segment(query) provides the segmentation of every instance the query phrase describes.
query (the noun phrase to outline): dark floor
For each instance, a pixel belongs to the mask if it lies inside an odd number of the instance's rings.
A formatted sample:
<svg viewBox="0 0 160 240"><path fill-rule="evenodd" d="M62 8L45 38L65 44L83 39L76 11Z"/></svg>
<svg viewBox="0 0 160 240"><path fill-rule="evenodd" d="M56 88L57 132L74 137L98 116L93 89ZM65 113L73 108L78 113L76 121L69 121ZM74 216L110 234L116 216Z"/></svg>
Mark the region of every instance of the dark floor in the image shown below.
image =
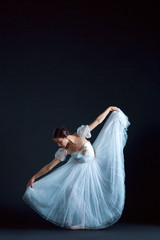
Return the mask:
<svg viewBox="0 0 160 240"><path fill-rule="evenodd" d="M105 229L95 230L79 230L59 229L61 228L55 229L19 229L15 228L11 229L12 228L6 229L0 229L0 240L23 240L27 239L32 240L42 240L40 239L47 240L54 239L59 240L70 239L74 239L76 240L81 239L86 240L84 239L101 240L103 239L108 240L143 240L160 240L160 226L143 224L118 223L115 224L115 225Z"/></svg>

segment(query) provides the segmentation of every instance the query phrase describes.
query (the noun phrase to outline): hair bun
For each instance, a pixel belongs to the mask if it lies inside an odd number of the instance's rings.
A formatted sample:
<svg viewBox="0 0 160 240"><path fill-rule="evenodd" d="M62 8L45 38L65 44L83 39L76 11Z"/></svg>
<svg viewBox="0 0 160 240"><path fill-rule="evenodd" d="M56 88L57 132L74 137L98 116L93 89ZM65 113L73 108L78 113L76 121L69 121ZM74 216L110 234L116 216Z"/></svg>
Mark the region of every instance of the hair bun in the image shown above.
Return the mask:
<svg viewBox="0 0 160 240"><path fill-rule="evenodd" d="M55 130L53 134L53 138L60 138L58 137L63 138L69 135L70 133L67 128L63 125L62 125L57 128Z"/></svg>

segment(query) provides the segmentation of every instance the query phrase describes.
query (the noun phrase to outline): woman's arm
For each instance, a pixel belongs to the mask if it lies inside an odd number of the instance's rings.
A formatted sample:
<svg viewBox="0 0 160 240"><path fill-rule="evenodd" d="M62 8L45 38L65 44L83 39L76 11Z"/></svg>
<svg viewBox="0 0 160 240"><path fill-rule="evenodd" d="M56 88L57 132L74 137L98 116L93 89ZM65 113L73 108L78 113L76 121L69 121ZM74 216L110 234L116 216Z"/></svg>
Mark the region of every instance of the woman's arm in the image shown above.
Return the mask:
<svg viewBox="0 0 160 240"><path fill-rule="evenodd" d="M30 184L33 189L33 183L36 179L50 171L50 170L60 162L60 160L56 159L55 158L52 162L46 165L37 173L31 178L26 187L27 188Z"/></svg>
<svg viewBox="0 0 160 240"><path fill-rule="evenodd" d="M114 111L114 110L118 112L118 111L117 107L111 106L109 107L101 114L97 117L95 121L94 121L90 124L88 125L90 129L90 131L91 131L104 120L109 113L110 111Z"/></svg>

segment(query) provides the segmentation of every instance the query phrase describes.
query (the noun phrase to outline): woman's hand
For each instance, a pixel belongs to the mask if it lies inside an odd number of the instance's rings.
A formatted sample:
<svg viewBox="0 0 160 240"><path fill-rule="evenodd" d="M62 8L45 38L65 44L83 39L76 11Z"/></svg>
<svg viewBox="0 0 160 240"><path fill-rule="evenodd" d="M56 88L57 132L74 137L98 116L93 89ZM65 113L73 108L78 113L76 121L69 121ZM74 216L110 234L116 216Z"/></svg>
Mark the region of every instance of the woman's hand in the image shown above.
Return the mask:
<svg viewBox="0 0 160 240"><path fill-rule="evenodd" d="M115 111L119 112L118 108L114 106L111 106L109 107L110 111Z"/></svg>
<svg viewBox="0 0 160 240"><path fill-rule="evenodd" d="M33 187L33 182L35 181L35 177L33 176L28 183L26 187L27 189L30 185L32 189Z"/></svg>

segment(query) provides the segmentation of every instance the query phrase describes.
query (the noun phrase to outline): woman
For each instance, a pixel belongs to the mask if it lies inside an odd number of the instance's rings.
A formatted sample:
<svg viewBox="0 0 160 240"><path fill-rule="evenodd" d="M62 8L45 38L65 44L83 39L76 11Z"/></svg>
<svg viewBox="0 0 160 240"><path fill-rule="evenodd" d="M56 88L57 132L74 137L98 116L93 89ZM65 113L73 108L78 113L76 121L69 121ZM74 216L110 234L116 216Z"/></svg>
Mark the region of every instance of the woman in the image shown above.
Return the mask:
<svg viewBox="0 0 160 240"><path fill-rule="evenodd" d="M59 226L71 229L99 229L111 226L121 217L124 206L125 198L125 182L124 159L123 150L127 140L127 129L130 124L127 116L118 108L114 106L110 106L89 125L81 125L74 134L70 134L68 130L63 126L55 129L53 136L53 140L60 147L55 154L55 159L45 166L31 178L27 185L22 199L27 203L39 214L47 220ZM103 127L99 133L93 144L85 138L91 138L91 131L103 121L110 112L112 112L106 121ZM61 161L65 161L68 154L70 157L66 164L61 166L37 181L36 179L50 171Z"/></svg>

